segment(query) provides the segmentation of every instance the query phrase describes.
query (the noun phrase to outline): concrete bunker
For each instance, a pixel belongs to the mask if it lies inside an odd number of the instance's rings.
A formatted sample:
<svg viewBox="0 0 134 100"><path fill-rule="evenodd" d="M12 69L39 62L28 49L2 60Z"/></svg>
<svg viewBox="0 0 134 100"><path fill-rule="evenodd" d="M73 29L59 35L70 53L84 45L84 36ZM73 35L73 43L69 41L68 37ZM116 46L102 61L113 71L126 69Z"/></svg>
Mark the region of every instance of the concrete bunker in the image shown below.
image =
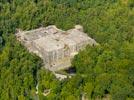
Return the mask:
<svg viewBox="0 0 134 100"><path fill-rule="evenodd" d="M75 28L65 31L62 30L57 28L55 25L51 25L47 27L43 27L36 29L28 31L20 31L16 33L16 36L19 41L25 46L26 46L29 51L35 53L43 59L45 65L45 69L46 68L52 71L55 71L70 67L71 65L71 61L70 61L78 52L86 47L86 45L95 45L97 44L95 40L91 38L85 33L84 34L82 26L78 25L75 26Z"/></svg>

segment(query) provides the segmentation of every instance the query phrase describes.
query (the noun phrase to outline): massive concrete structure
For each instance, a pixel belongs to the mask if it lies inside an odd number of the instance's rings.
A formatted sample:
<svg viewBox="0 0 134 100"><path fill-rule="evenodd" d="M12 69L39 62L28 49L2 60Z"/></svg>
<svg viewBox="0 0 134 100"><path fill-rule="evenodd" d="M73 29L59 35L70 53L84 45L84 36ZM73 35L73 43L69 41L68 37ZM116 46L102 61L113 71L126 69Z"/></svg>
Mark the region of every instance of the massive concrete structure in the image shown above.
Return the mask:
<svg viewBox="0 0 134 100"><path fill-rule="evenodd" d="M85 48L85 46L89 44L90 45L95 45L97 44L95 40L89 37L88 36L88 35L83 32L83 30L82 26L78 25L75 26L75 28L65 31L58 29L56 26L52 25L47 27L42 27L34 30L28 31L20 31L17 33L16 34L17 39L25 46L26 46L29 51L35 53L43 59L44 63L46 68L52 71L54 71L66 68L70 66L71 66L71 58L73 58L81 49Z"/></svg>

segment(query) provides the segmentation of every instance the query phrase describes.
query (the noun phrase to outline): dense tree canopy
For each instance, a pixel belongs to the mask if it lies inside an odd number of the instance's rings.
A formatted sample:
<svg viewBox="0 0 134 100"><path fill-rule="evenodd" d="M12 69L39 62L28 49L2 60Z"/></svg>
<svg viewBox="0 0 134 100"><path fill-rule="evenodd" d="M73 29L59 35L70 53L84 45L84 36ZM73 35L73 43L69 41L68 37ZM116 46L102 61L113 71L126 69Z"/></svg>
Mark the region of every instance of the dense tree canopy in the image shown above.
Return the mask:
<svg viewBox="0 0 134 100"><path fill-rule="evenodd" d="M0 100L32 100L38 98L41 100L80 100L83 96L89 99L93 99L110 98L113 100L134 100L134 0L24 0L1 0L0 3ZM88 45L85 50L81 51L78 55L76 55L72 62L72 66L76 68L76 75L69 79L62 81L58 81L52 73L42 68L42 60L35 55L28 52L15 38L14 34L18 28L24 30L28 30L44 26L52 25L53 24L57 25L56 26L65 30L71 28L77 24L81 24L84 28L85 32L91 37L95 39L100 45L92 47ZM44 90L50 90L50 94L46 96L43 95ZM38 85L39 92L37 96L36 91L37 84Z"/></svg>

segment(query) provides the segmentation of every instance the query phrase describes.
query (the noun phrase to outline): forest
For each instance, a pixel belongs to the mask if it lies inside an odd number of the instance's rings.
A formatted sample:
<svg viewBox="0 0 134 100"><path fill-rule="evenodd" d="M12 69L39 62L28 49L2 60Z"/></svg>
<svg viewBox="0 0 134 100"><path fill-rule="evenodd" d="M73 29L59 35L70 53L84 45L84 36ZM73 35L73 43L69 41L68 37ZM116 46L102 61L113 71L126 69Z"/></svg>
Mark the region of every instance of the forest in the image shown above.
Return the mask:
<svg viewBox="0 0 134 100"><path fill-rule="evenodd" d="M134 100L134 0L0 0L0 100L80 100L84 97L88 100L101 100L105 99L112 100ZM74 27L77 23L83 26L85 31L88 35L96 40L100 45L94 47L88 46L82 51L80 51L78 55L76 55L72 62L72 67L76 68L76 74L70 80L70 78L60 81L50 72L42 68L43 64L42 60L34 54L28 52L28 51L20 42L16 40L15 35L14 35L17 29L28 30L50 25L55 25L59 28L66 30ZM42 94L44 90L50 89L50 93L46 96ZM38 83L39 91L38 96L36 93L36 87Z"/></svg>

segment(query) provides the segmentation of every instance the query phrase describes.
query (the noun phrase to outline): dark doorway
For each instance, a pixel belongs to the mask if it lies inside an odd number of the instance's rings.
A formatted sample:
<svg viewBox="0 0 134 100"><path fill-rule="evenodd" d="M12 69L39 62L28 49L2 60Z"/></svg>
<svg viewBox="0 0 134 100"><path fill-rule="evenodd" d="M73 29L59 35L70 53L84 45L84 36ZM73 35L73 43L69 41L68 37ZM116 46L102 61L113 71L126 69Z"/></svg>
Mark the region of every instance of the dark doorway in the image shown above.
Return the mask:
<svg viewBox="0 0 134 100"><path fill-rule="evenodd" d="M65 72L69 74L75 74L76 72L76 68L75 67L71 67L65 70Z"/></svg>

